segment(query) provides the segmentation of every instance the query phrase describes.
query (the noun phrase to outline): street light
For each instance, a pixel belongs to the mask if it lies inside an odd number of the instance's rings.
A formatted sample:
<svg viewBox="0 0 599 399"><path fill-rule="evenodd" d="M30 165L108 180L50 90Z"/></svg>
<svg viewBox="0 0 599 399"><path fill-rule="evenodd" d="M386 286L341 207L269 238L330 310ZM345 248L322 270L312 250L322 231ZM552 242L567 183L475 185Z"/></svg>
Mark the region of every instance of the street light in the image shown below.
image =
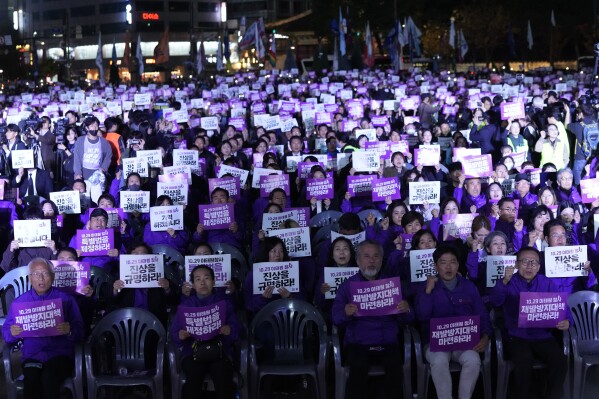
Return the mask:
<svg viewBox="0 0 599 399"><path fill-rule="evenodd" d="M223 23L227 22L227 5L225 1L221 2L220 11L221 23Z"/></svg>

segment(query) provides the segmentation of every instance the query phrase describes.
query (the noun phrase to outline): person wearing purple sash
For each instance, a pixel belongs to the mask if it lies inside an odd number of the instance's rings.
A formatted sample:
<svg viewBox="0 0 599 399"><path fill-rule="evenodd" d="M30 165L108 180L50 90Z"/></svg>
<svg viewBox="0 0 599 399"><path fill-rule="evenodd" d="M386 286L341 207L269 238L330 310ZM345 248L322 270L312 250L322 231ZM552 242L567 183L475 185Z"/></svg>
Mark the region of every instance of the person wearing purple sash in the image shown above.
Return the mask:
<svg viewBox="0 0 599 399"><path fill-rule="evenodd" d="M433 254L437 276L428 276L425 288L416 297L415 304L416 316L421 322L422 339L426 344L430 338L430 319L459 316L480 316L480 341L472 343L472 349L446 352L432 352L429 347L425 346L426 359L430 364L431 374L439 399L452 399L452 381L449 366L451 360L460 363L461 367L458 398L464 399L472 396L480 370L481 359L478 353L486 350L492 330L489 314L475 285L463 277L458 275L459 254L455 247L445 244L436 248Z"/></svg>
<svg viewBox="0 0 599 399"><path fill-rule="evenodd" d="M52 264L48 260L41 258L35 258L28 264L30 280L32 288L14 300L13 305L20 303L32 303L50 300L58 300L62 301L63 321L56 326L58 335L53 336L31 337L23 338L22 354L24 393L24 399L38 399L42 398L55 399L60 398L60 389L64 380L72 375L74 367L74 352L75 344L82 341L84 336L83 322L76 302L72 296L52 286L54 279L54 272ZM11 307L2 328L3 337L6 344L13 344L17 342L24 330L16 321L14 306Z"/></svg>
<svg viewBox="0 0 599 399"><path fill-rule="evenodd" d="M347 399L360 399L368 397L368 371L371 364L382 363L385 369L384 380L384 391L387 398L396 397L401 390L401 357L398 339L400 323L404 324L412 321L414 316L407 301L403 300L396 306L400 314L379 316L356 316L357 306L353 303L350 288L351 282L356 281L364 282L380 279L383 260L383 249L380 244L372 240L365 240L357 246L356 257L359 271L339 286L333 305L332 312L333 322L337 327L345 329L344 343L346 354L346 361L349 367L349 374L347 392Z"/></svg>
<svg viewBox="0 0 599 399"><path fill-rule="evenodd" d="M490 301L494 307L503 309L505 328L508 334L504 341L507 353L510 357L514 366L514 371L513 375L515 379L514 398L527 399L531 397L531 387L533 383L532 374L534 359L539 358L545 365L544 374L547 379L547 392L542 397L550 399L558 399L562 397L563 384L566 376L567 359L552 332L550 328L524 328L518 326L521 292L559 292L551 279L539 273L541 265L540 261L541 257L539 251L531 247L524 247L516 254L517 273L514 267L506 267L504 279L497 282L490 294ZM556 323L555 328L561 331L567 330L570 326L570 321L566 319Z"/></svg>
<svg viewBox="0 0 599 399"><path fill-rule="evenodd" d="M510 198L504 197L498 202L499 212L499 218L495 222L493 229L494 230L503 232L508 238L508 243L512 245L508 250L508 252L518 252L522 246L524 223L522 219L516 219L516 215L517 209L514 200ZM492 223L494 219L490 219Z"/></svg>
<svg viewBox="0 0 599 399"><path fill-rule="evenodd" d="M182 398L187 399L203 398L202 389L206 374L210 374L215 389L216 399L234 399L233 369L231 359L234 343L241 337L242 327L236 316L235 310L230 302L223 296L214 291L215 278L214 271L206 265L199 265L192 270L191 275L193 293L180 306L199 308L215 304L222 300L226 302L226 320L223 320L216 339L221 340L223 347L223 356L211 362L207 362L194 359L192 346L195 341L191 335L186 329L181 317L174 318L170 331L173 341L181 352L182 362L181 366L187 377L183 390Z"/></svg>
<svg viewBox="0 0 599 399"><path fill-rule="evenodd" d="M470 178L466 179L463 174L460 177L460 185L454 189L454 197L460 205L460 213L476 213L479 209L484 207L487 203L487 199L485 195L481 193L481 182L479 178Z"/></svg>

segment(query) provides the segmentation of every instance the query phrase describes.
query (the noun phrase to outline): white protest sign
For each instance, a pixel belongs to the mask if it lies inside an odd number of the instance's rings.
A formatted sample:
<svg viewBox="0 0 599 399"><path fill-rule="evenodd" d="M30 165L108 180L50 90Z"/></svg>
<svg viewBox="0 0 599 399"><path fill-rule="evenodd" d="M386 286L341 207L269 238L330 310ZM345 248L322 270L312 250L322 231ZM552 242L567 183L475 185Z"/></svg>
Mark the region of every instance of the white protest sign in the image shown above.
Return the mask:
<svg viewBox="0 0 599 399"><path fill-rule="evenodd" d="M200 124L201 128L208 130L218 130L219 128L218 117L214 116L209 116L211 117L202 117L200 120Z"/></svg>
<svg viewBox="0 0 599 399"><path fill-rule="evenodd" d="M330 289L325 294L325 299L334 299L336 296L336 292L340 285L344 282L350 277L354 275L359 272L359 267L324 267L324 283L329 285Z"/></svg>
<svg viewBox="0 0 599 399"><path fill-rule="evenodd" d="M353 235L349 235L341 234L337 232L333 231L331 231L331 242L333 242L339 237L344 237L348 239L352 244L355 250L357 248L358 244L366 240L366 232L364 231Z"/></svg>
<svg viewBox="0 0 599 399"><path fill-rule="evenodd" d="M185 182L157 182L157 197L164 195L169 196L173 203L176 204L187 205L188 201L188 195L189 185Z"/></svg>
<svg viewBox="0 0 599 399"><path fill-rule="evenodd" d="M253 173L252 182L252 186L250 187L258 189L260 188L260 177L269 175L274 174L280 175L284 172L280 170L269 169L265 168L254 168Z"/></svg>
<svg viewBox="0 0 599 399"><path fill-rule="evenodd" d="M193 172L199 172L198 159L198 151L193 150L173 149L173 166L189 166Z"/></svg>
<svg viewBox="0 0 599 399"><path fill-rule="evenodd" d="M33 150L29 149L23 150L11 150L12 168L15 170L22 168L35 168Z"/></svg>
<svg viewBox="0 0 599 399"><path fill-rule="evenodd" d="M274 236L280 238L285 244L289 256L294 257L308 257L312 255L311 250L310 232L309 228L303 227L297 227L299 228L279 229L267 230L266 235L270 237Z"/></svg>
<svg viewBox="0 0 599 399"><path fill-rule="evenodd" d="M359 172L373 172L377 171L380 167L380 157L378 153L374 151L357 151L352 154L352 165L355 170Z"/></svg>
<svg viewBox="0 0 599 399"><path fill-rule="evenodd" d="M50 192L50 200L56 204L58 209L59 214L81 214L81 206L80 195L79 191L72 190L70 191Z"/></svg>
<svg viewBox="0 0 599 399"><path fill-rule="evenodd" d="M171 206L160 206L150 207L150 217L151 231L165 231L168 229L183 230L183 205L173 205Z"/></svg>
<svg viewBox="0 0 599 399"><path fill-rule="evenodd" d="M243 187L246 183L249 175L249 171L226 165L220 165L217 177L221 178L222 177L228 174L234 177L238 177L240 180L240 185ZM258 179L258 189L259 187L259 177Z"/></svg>
<svg viewBox="0 0 599 399"><path fill-rule="evenodd" d="M290 261L288 262L269 262L255 263L252 268L253 278L253 291L254 295L260 295L270 286L274 287L274 293L278 293L278 288L284 288L291 292L299 292L299 261Z"/></svg>
<svg viewBox="0 0 599 399"><path fill-rule="evenodd" d="M19 243L19 248L32 247L45 247L45 242L52 239L51 234L51 221L48 219L43 219L41 220L13 220L13 226L14 240Z"/></svg>
<svg viewBox="0 0 599 399"><path fill-rule="evenodd" d="M422 282L426 281L428 276L435 276L437 273L435 267L435 265L432 254L433 256L434 249L427 249L423 250L410 250L410 264L411 282Z"/></svg>
<svg viewBox="0 0 599 399"><path fill-rule="evenodd" d="M136 211L142 213L148 213L150 208L150 193L147 191L120 191L120 205L124 212L132 212Z"/></svg>
<svg viewBox="0 0 599 399"><path fill-rule="evenodd" d="M123 175L128 176L132 173L138 173L142 177L149 177L149 166L147 158L123 158L122 161L123 171Z"/></svg>
<svg viewBox="0 0 599 399"><path fill-rule="evenodd" d="M137 106L148 106L151 104L152 96L151 98L151 93L137 93L135 94L134 95L134 104Z"/></svg>
<svg viewBox="0 0 599 399"><path fill-rule="evenodd" d="M139 255L120 254L119 279L123 281L126 288L155 288L159 287L158 280L164 277L164 268L163 255L159 254Z"/></svg>
<svg viewBox="0 0 599 399"><path fill-rule="evenodd" d="M148 164L152 167L158 168L158 167L162 166L162 157L161 150L158 149L154 150L140 150L136 152L136 157L146 159Z"/></svg>
<svg viewBox="0 0 599 399"><path fill-rule="evenodd" d="M427 182L409 182L409 205L423 204L424 202L428 202L430 204L436 204L440 202L440 181L431 181Z"/></svg>
<svg viewBox="0 0 599 399"><path fill-rule="evenodd" d="M588 259L587 254L587 245L579 245L577 246L572 246L550 247L545 248L545 272L546 276L551 278L556 277L575 277L588 275L588 272L584 269L584 265Z"/></svg>
<svg viewBox="0 0 599 399"><path fill-rule="evenodd" d="M495 286L496 282L501 280L505 275L505 267L515 267L516 260L516 256L498 256L488 255L486 259L487 263L486 283L486 287L490 288Z"/></svg>

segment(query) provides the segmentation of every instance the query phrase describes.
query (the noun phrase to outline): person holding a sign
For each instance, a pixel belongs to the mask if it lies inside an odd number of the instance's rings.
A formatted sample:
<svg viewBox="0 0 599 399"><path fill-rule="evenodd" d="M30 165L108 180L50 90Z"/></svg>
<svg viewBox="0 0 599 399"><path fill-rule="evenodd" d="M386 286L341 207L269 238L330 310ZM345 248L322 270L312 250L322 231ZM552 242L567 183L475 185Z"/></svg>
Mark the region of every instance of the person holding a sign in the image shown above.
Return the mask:
<svg viewBox="0 0 599 399"><path fill-rule="evenodd" d="M487 203L487 199L481 189L482 187L480 178L470 178L466 179L465 175L460 175L460 185L454 189L454 197L460 205L460 213L480 213L480 211Z"/></svg>
<svg viewBox="0 0 599 399"><path fill-rule="evenodd" d="M514 119L509 121L509 127L501 134L503 145L506 145L510 147L513 153L520 153L525 152L527 161L531 159L527 140L520 134L521 127L519 121Z"/></svg>
<svg viewBox="0 0 599 399"><path fill-rule="evenodd" d="M404 202L400 200L396 200L389 205L384 217L376 227L375 223L376 219L374 213L370 213L366 219L368 225L365 230L366 234L366 238L373 239L382 244L387 257L395 248L394 240L401 234L405 232L402 226L402 220L404 216L408 211L408 208Z"/></svg>
<svg viewBox="0 0 599 399"><path fill-rule="evenodd" d="M27 149L26 145L20 139L20 133L21 131L18 125L14 124L8 124L6 130L5 137L7 141L2 145L2 150L4 151L5 159L5 169L1 174L8 176L15 176L16 171L12 170L12 159L11 155L12 151L17 150L23 150Z"/></svg>
<svg viewBox="0 0 599 399"><path fill-rule="evenodd" d="M464 344L461 350L432 351L430 347L425 346L426 359L430 364L431 374L439 399L452 398L452 380L449 368L449 364L452 360L460 363L461 367L460 381L458 391L458 398L470 398L474 390L480 371L481 360L479 354L485 351L489 342L489 338L492 334L492 328L489 314L475 285L463 277L458 275L459 259L458 251L452 246L442 245L435 249L433 255L437 276L428 276L425 289L418 294L415 301L416 317L422 322L421 329L423 342L428 342L431 337L429 326L433 319L460 316L478 316L480 323L479 327L480 341L473 342L468 335L461 337Z"/></svg>
<svg viewBox="0 0 599 399"><path fill-rule="evenodd" d="M240 229L239 212L237 212L235 220L226 228L208 230L200 223L197 224L196 230L193 235L193 243L206 242L210 243L219 242L229 244L234 246L237 248L242 248L243 236L244 231L243 226ZM229 192L223 188L217 187L211 194L211 205L223 205L230 202Z"/></svg>
<svg viewBox="0 0 599 399"><path fill-rule="evenodd" d="M537 328L523 327L519 326L520 302L520 294L534 292L540 293L557 292L557 288L549 278L539 273L541 266L541 259L539 251L531 247L524 247L516 255L516 267L506 267L504 279L498 282L491 291L489 299L493 306L503 309L505 327L507 331L506 349L514 365L515 393L514 397L520 399L527 399L531 397L530 391L534 381L532 375L534 359L540 359L545 365L544 374L547 379L547 391L542 397L552 399L558 399L562 397L563 386L566 375L567 365L567 360L561 347L561 341L556 340L551 328ZM554 328L561 331L569 330L570 322L567 317L563 319L555 321Z"/></svg>
<svg viewBox="0 0 599 399"><path fill-rule="evenodd" d="M49 194L53 189L52 179L48 171L34 167L35 168L19 168L16 175L12 178L11 187L19 187L19 195L20 199L29 196L38 196L46 199L49 198Z"/></svg>
<svg viewBox="0 0 599 399"><path fill-rule="evenodd" d="M511 198L504 197L498 202L499 210L499 218L495 223L494 230L503 232L507 236L511 246L508 250L508 252L518 252L522 246L523 236L523 231L524 223L522 219L516 219L517 209L514 200Z"/></svg>
<svg viewBox="0 0 599 399"><path fill-rule="evenodd" d="M183 388L182 399L191 399L202 398L201 392L206 374L210 374L215 390L217 399L232 399L235 392L233 378L233 370L231 358L234 344L240 337L241 327L232 304L214 291L215 278L214 271L206 265L195 266L191 274L191 278L194 294L182 302L171 326L171 337L181 352L182 362L181 366L186 375L186 383ZM193 346L206 340L214 340L214 343L220 342L222 346L222 355L211 359L202 359L194 353ZM202 321L198 324L190 324L184 313L192 309L207 311L208 317L197 317ZM225 307L224 312L212 312L216 305ZM197 330L209 332L198 336ZM218 321L214 316L219 315ZM224 319L219 318L224 315Z"/></svg>
<svg viewBox="0 0 599 399"><path fill-rule="evenodd" d="M472 240L471 251L468 252L466 263L467 273L468 279L474 283L477 287L481 296L488 295L486 283L487 279L487 256L502 256L507 255L508 243L508 238L502 231L491 231L482 240L478 236Z"/></svg>
<svg viewBox="0 0 599 399"><path fill-rule="evenodd" d="M347 399L360 399L368 397L368 372L371 364L382 364L385 370L384 385L385 398L396 397L401 390L401 357L398 339L399 325L411 322L414 316L407 301L401 300L394 307L393 313L383 313L379 315L358 315L358 307L355 300L356 295L350 288L352 282L371 282L382 279L381 270L383 259L383 249L380 244L372 240L365 240L358 245L356 258L359 270L356 274L341 284L337 291L332 310L333 323L338 327L345 330L344 346L349 372L347 391Z"/></svg>
<svg viewBox="0 0 599 399"><path fill-rule="evenodd" d="M152 231L152 226L150 222L145 226L143 235L145 243L151 246L157 244L162 244L167 245L177 250L182 253L186 252L189 241L189 235L183 228L176 230L170 226L166 231ZM162 195L157 198L155 204L156 207L167 206L172 206L173 203L170 197L166 195Z"/></svg>
<svg viewBox="0 0 599 399"><path fill-rule="evenodd" d="M66 378L72 375L74 367L75 344L83 340L83 322L77 304L71 295L53 287L54 271L52 264L44 258L34 258L28 264L31 289L14 300L2 328L5 343L11 345L23 339L22 354L24 393L25 399L59 398L61 385ZM53 317L44 319L48 312L37 313L38 318L34 319L35 308L48 307Z"/></svg>

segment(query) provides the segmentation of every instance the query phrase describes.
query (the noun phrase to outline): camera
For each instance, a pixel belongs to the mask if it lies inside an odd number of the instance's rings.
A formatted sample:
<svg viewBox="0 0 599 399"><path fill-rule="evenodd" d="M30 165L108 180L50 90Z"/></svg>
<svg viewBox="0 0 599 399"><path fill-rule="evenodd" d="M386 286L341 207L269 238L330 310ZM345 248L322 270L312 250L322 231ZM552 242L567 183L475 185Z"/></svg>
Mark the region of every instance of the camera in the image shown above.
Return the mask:
<svg viewBox="0 0 599 399"><path fill-rule="evenodd" d="M34 115L27 119L19 122L18 125L21 130L21 131L26 133L30 129L35 130L33 131L38 130L41 125L41 119L36 115Z"/></svg>
<svg viewBox="0 0 599 399"><path fill-rule="evenodd" d="M129 141L130 145L136 145L140 144L140 140L138 139L132 139L130 140Z"/></svg>
<svg viewBox="0 0 599 399"><path fill-rule="evenodd" d="M68 125L68 118L59 118L55 123L54 133L57 138L57 144L58 142L58 136L62 136L64 141L64 136L66 132L66 128Z"/></svg>

